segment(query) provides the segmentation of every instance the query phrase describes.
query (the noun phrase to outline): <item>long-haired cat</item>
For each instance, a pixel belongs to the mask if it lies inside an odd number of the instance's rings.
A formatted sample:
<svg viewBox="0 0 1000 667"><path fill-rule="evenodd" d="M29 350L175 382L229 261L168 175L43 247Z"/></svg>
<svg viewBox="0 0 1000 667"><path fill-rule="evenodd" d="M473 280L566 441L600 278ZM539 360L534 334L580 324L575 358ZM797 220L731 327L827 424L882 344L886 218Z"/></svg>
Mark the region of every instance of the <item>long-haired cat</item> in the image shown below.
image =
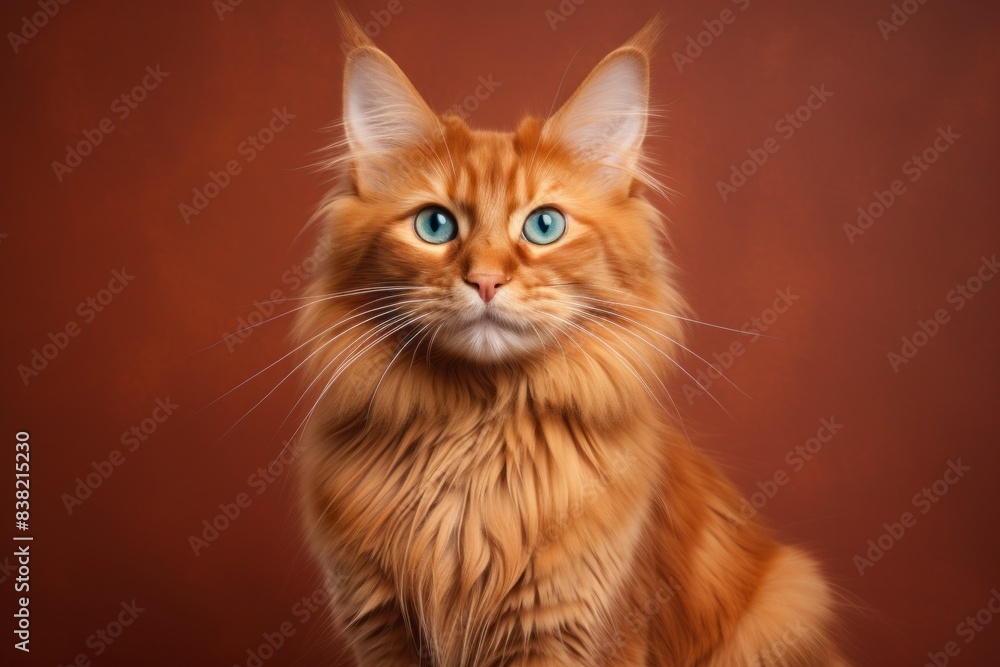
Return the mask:
<svg viewBox="0 0 1000 667"><path fill-rule="evenodd" d="M601 61L559 110L548 119L525 118L514 132L472 130L461 118L434 114L396 64L344 15L347 51L343 93L344 151L331 162L342 178L316 215L329 253L317 272L296 328L307 355L309 389L318 393L303 440L306 519L315 553L329 577L332 609L341 632L362 667L622 666L733 667L764 665L844 665L830 639L833 599L814 562L799 550L776 543L761 526L740 516L740 494L684 436L663 383L676 370L687 310L674 285L660 216L644 196L652 182L641 152L648 119L649 59L658 28L655 21Z"/></svg>

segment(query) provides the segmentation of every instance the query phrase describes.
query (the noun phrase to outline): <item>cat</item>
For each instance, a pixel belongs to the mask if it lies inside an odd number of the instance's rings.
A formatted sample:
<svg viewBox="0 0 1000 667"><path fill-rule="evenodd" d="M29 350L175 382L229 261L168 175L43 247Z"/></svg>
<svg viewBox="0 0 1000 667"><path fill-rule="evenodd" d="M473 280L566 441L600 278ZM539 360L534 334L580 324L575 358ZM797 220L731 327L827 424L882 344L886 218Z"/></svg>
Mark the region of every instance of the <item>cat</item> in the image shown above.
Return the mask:
<svg viewBox="0 0 1000 667"><path fill-rule="evenodd" d="M844 666L834 641L835 596L809 555L776 542L758 522L740 516L740 494L687 439L663 381L676 372L689 311L677 289L661 216L644 196L656 186L642 149L649 116L650 56L662 23L656 19L599 63L555 114L546 119L525 117L514 132L473 130L457 115L436 116L398 67L342 9L347 54L343 86L343 143L329 165L341 178L315 214L327 252L308 290L294 329L306 355L307 390L317 396L304 424L302 466L304 516L311 546L326 575L337 628L361 667L607 666L738 667L754 665Z"/></svg>

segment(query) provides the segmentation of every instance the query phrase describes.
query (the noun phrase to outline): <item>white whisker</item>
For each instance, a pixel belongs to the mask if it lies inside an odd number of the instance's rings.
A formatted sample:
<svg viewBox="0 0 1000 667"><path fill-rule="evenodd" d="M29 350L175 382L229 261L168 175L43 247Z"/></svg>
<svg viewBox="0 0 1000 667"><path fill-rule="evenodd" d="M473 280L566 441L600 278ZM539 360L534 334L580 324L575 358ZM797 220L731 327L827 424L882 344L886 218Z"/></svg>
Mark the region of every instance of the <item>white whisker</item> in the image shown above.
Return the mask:
<svg viewBox="0 0 1000 667"><path fill-rule="evenodd" d="M643 328L655 334L664 338L671 343L692 355L711 368L716 368L711 363L675 339L639 321L622 314L616 311L590 306L586 304L582 304L588 309L614 315ZM754 400L744 390L737 385L721 371L719 371L720 375L730 384L748 398Z"/></svg>
<svg viewBox="0 0 1000 667"><path fill-rule="evenodd" d="M373 392L371 400L368 409L368 418L370 421L372 411L378 391L390 368L395 361L405 348L416 336L422 329L414 333L404 341L389 362L379 379ZM416 315L407 322L407 325L412 324L425 315Z"/></svg>
<svg viewBox="0 0 1000 667"><path fill-rule="evenodd" d="M738 423L734 416L724 407L720 401L679 363L644 337L620 324L604 318L591 315L583 315L594 320L602 320L619 327L625 331L651 347L663 356L700 387L733 421Z"/></svg>
<svg viewBox="0 0 1000 667"><path fill-rule="evenodd" d="M606 304L629 307L654 313L692 323L752 336L757 336L779 340L761 333L750 332L743 330L709 323L675 314L662 311L639 305L607 300L589 296L577 295L577 297L602 302ZM602 288L614 291L621 291L608 288ZM629 294L626 291L621 293Z"/></svg>
<svg viewBox="0 0 1000 667"><path fill-rule="evenodd" d="M352 326L346 330L339 333L321 344L287 374L266 394L258 401L223 434L220 441L226 437L231 431L259 406L304 365L308 362L309 359L323 350L343 335L352 330L385 315L384 313L380 313L369 318ZM321 335L329 332L332 328L321 333ZM395 310L398 306L390 306Z"/></svg>

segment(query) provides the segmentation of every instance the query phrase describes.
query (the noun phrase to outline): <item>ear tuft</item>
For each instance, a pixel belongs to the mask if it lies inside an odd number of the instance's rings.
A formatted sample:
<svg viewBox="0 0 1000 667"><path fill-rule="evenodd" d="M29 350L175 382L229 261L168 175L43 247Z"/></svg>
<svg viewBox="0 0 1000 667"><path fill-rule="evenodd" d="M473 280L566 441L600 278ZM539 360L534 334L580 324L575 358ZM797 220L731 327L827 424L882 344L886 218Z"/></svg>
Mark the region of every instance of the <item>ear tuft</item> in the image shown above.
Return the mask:
<svg viewBox="0 0 1000 667"><path fill-rule="evenodd" d="M643 53L649 60L661 35L666 26L666 20L662 18L662 13L657 13L650 21L631 38L628 41L624 46L633 48Z"/></svg>
<svg viewBox="0 0 1000 667"><path fill-rule="evenodd" d="M343 5L338 2L335 7L343 39L341 46L342 51L346 54L355 49L367 46L372 47L376 46L360 23Z"/></svg>

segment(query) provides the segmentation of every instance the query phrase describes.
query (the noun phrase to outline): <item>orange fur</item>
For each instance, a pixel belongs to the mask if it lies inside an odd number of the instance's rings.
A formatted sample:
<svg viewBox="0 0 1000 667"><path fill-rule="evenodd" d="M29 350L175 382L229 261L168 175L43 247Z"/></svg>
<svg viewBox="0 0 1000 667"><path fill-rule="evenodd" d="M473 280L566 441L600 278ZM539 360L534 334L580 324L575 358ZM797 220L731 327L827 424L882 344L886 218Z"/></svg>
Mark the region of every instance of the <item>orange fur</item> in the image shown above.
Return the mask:
<svg viewBox="0 0 1000 667"><path fill-rule="evenodd" d="M349 45L345 95L346 153L334 162L345 174L318 214L328 254L310 290L296 330L307 351L308 378L317 396L304 439L305 508L314 552L332 580L332 610L360 666L638 665L725 667L760 665L842 665L829 639L830 594L812 562L799 551L776 544L757 523L740 520L738 492L677 430L664 380L675 373L686 308L675 288L657 211L641 196L649 183L638 146L646 124L628 105L646 110L649 50L658 28L655 23L606 58L551 120L525 119L514 133L474 131L458 118L434 116L396 66L345 16ZM567 216L566 235L550 245L532 245L519 235L527 214L542 205L555 206ZM457 219L458 237L440 245L425 244L414 232L414 214L430 203L446 207ZM494 300L484 305L467 283L478 270L504 277Z"/></svg>

